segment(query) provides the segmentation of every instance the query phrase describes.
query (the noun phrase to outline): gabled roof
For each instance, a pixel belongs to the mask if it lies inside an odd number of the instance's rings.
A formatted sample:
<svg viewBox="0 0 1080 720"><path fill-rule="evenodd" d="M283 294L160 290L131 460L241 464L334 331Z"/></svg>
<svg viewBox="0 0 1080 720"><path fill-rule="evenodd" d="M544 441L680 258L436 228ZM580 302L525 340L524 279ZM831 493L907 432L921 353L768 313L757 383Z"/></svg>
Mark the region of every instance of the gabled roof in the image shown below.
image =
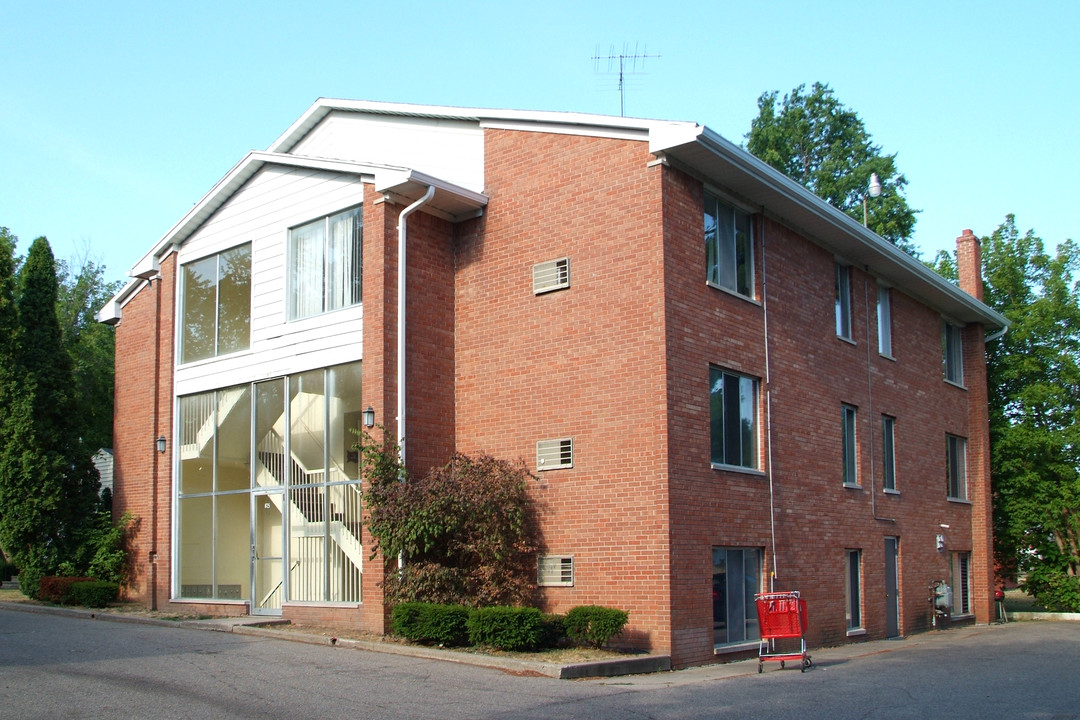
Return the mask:
<svg viewBox="0 0 1080 720"><path fill-rule="evenodd" d="M97 319L101 322L112 324L120 321L122 304L147 280L158 274L161 258L180 245L220 208L250 179L267 164L307 168L362 176L375 185L376 190L411 202L422 195L430 185L436 188L436 194L424 210L456 222L474 216L488 203L486 196L404 167L300 156L281 153L251 151L238 163L175 225L145 254L129 273L132 279L98 312Z"/></svg>
<svg viewBox="0 0 1080 720"><path fill-rule="evenodd" d="M863 268L959 323L977 322L996 329L1008 326L1007 319L784 175L705 126L691 122L667 121L576 113L467 108L320 98L265 152L251 152L142 258L130 274L135 278L98 315L102 322L118 322L120 306L144 278L156 275L158 259L185 240L267 162L368 175L379 192L409 202L421 196L429 185L436 186L436 197L426 210L455 221L469 217L486 205L487 197L408 168L301 156L289 154L325 117L336 112L477 122L480 128L502 128L647 140L653 155L727 190L849 262Z"/></svg>

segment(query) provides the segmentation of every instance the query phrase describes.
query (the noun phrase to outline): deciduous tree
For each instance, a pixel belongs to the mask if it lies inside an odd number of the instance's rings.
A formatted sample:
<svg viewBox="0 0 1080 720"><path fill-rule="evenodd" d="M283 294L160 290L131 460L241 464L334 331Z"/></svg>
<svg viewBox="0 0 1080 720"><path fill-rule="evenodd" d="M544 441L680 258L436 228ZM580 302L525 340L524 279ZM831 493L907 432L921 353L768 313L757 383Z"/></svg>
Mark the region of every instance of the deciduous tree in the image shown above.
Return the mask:
<svg viewBox="0 0 1080 720"><path fill-rule="evenodd" d="M873 142L862 121L855 112L843 106L829 86L815 82L808 94L802 84L778 101L777 91L763 93L758 100L759 115L752 121L747 148L753 154L859 221L863 221L864 200L872 173L877 173L882 186L882 196L870 199L867 205L869 228L910 254L916 254L911 238L916 220L916 211L909 207L903 192L908 180L896 168L896 154L887 155Z"/></svg>

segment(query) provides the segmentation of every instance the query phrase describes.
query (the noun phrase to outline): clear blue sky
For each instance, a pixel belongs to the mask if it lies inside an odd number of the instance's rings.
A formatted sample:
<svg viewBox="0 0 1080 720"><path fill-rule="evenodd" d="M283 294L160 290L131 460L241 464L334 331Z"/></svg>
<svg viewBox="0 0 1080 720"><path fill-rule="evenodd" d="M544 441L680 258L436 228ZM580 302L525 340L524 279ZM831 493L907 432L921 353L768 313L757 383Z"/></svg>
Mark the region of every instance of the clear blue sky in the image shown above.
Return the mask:
<svg viewBox="0 0 1080 720"><path fill-rule="evenodd" d="M948 247L966 226L986 236L1012 211L1021 230L1032 228L1051 245L1080 233L1080 200L1076 199L1080 73L1080 2L1054 2L727 2L550 0L546 2L260 2L17 2L5 0L0 8L0 223L19 236L22 252L37 235L47 235L60 258L91 257L106 264L110 279L119 278L250 149L264 149L319 96L416 103L619 114L617 76L590 56L626 46L650 53L643 73L627 77L626 115L702 122L734 142L744 143L760 93L828 82L840 100L859 114L876 141L908 177L908 203L921 210L914 240L927 256Z"/></svg>

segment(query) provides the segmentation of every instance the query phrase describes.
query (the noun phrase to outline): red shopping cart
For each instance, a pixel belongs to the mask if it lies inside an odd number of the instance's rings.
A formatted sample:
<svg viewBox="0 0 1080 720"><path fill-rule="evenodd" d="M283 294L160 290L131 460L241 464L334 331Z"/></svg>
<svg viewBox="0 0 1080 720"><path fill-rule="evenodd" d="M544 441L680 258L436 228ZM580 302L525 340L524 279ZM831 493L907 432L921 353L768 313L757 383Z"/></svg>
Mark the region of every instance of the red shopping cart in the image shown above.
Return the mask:
<svg viewBox="0 0 1080 720"><path fill-rule="evenodd" d="M783 669L787 660L797 660L801 662L802 673L812 666L812 661L806 650L805 633L808 627L806 604L797 591L785 592L762 593L755 596L760 629L758 673L762 673L764 661L779 661ZM799 638L798 652L792 642L778 646L776 640Z"/></svg>

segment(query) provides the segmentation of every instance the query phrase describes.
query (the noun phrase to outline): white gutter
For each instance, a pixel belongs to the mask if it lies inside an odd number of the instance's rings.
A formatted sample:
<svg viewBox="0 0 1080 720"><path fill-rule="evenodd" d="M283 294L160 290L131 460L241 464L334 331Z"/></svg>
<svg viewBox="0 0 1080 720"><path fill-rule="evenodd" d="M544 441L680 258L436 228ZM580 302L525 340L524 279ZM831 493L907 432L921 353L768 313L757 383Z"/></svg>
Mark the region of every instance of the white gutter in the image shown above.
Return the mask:
<svg viewBox="0 0 1080 720"><path fill-rule="evenodd" d="M398 230L397 327L397 426L400 464L404 467L406 455L406 412L405 403L406 381L405 339L406 323L406 257L407 217L433 198L435 193L435 185L429 185L424 196L404 209L399 215Z"/></svg>

